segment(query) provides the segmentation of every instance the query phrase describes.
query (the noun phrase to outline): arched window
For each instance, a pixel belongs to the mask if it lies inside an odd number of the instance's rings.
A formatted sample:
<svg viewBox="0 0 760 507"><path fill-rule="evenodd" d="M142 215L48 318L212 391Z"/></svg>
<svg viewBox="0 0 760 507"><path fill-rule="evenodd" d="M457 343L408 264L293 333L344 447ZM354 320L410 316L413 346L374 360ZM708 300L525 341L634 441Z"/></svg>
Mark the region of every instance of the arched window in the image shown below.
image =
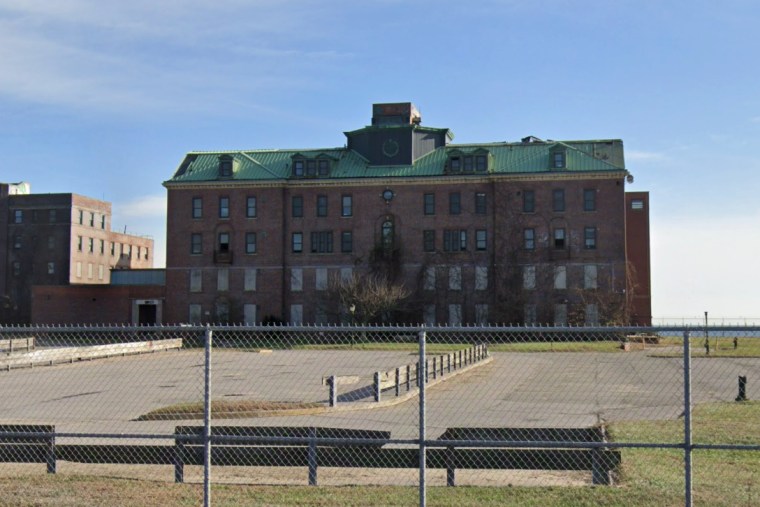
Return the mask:
<svg viewBox="0 0 760 507"><path fill-rule="evenodd" d="M381 243L384 251L387 253L393 250L394 244L394 226L393 221L389 219L383 222L381 232Z"/></svg>

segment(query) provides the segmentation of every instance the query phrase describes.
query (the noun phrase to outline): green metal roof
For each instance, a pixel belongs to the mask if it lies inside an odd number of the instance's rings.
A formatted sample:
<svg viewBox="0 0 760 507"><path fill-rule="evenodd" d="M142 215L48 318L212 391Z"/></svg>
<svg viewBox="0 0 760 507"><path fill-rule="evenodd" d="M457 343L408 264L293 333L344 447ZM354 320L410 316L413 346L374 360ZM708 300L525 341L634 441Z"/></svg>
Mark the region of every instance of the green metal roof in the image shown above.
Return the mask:
<svg viewBox="0 0 760 507"><path fill-rule="evenodd" d="M329 157L333 162L329 179L439 177L444 178L450 176L444 169L450 152L456 150L464 154L485 150L489 153L489 174L512 174L614 172L624 171L622 140L588 141L546 141L517 143L450 144L436 149L408 165L384 166L370 166L368 160L352 150L340 148L285 150L262 150L219 152L192 152L187 155L167 184L176 184L220 180L218 173L220 156L227 155L233 158L233 175L225 180L244 181L286 180L291 178L293 157L298 155L308 158ZM566 168L549 170L551 153L559 149L565 152Z"/></svg>

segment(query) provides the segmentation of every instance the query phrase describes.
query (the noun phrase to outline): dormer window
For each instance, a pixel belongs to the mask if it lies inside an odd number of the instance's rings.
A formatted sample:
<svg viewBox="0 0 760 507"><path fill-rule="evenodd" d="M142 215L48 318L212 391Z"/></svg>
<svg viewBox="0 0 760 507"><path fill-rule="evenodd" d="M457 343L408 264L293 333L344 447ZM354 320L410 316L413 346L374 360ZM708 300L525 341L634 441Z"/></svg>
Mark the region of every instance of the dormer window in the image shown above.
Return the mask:
<svg viewBox="0 0 760 507"><path fill-rule="evenodd" d="M464 153L458 149L451 150L448 155L448 159L445 169L448 174L461 173L487 172L489 164L489 152L483 148L479 148L467 153Z"/></svg>
<svg viewBox="0 0 760 507"><path fill-rule="evenodd" d="M305 165L304 160L294 160L293 165L293 175L297 177L304 177L304 173Z"/></svg>
<svg viewBox="0 0 760 507"><path fill-rule="evenodd" d="M298 178L303 178L330 177L331 161L329 156L324 155L320 155L316 158L305 158L300 154L293 158L292 167L292 176Z"/></svg>
<svg viewBox="0 0 760 507"><path fill-rule="evenodd" d="M219 156L219 178L232 178L233 174L233 158L227 155Z"/></svg>
<svg viewBox="0 0 760 507"><path fill-rule="evenodd" d="M561 169L566 167L566 154L564 150L560 150L558 151L553 151L551 154L551 167L554 169Z"/></svg>

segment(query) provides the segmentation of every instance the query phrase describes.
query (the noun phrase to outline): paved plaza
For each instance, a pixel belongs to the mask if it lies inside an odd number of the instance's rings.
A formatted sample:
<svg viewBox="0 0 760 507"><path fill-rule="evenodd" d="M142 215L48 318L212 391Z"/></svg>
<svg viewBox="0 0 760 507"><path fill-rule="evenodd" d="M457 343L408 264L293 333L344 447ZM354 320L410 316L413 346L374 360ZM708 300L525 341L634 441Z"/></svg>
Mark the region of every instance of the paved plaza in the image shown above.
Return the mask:
<svg viewBox="0 0 760 507"><path fill-rule="evenodd" d="M428 438L435 438L448 427L547 426L589 426L601 421L677 418L683 411L683 370L681 357L652 357L647 350L627 353L492 353L493 361L427 389ZM117 433L172 433L174 426L200 421L135 421L139 416L155 409L183 402L200 402L204 392L203 350L183 350L0 372L0 412L4 423L54 423L58 432ZM356 385L339 386L342 391L369 385L374 371L383 371L416 361L416 356L407 352L276 350L269 355L221 348L213 351L211 386L213 400L327 402L328 388L321 383L324 375L355 375L363 379ZM395 406L371 409L368 400L354 403L357 410L308 415L226 420L222 424L256 425L331 426L392 431L392 438L415 438L418 430L419 409L416 397ZM693 402L731 401L736 397L739 374L749 378L748 397L759 398L760 358L693 358L692 363Z"/></svg>

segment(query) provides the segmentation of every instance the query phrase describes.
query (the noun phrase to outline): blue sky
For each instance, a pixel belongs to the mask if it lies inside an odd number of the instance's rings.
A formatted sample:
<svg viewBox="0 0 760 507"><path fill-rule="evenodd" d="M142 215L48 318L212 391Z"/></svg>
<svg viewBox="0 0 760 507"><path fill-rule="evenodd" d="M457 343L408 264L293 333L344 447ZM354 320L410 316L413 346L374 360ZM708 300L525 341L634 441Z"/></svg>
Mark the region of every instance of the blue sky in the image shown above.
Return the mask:
<svg viewBox="0 0 760 507"><path fill-rule="evenodd" d="M760 269L756 260L760 247L760 205L755 195L760 187L760 73L758 69L760 4L754 1L589 1L552 0L531 2L507 0L459 1L159 0L66 0L0 0L0 182L29 181L34 193L73 192L113 202L115 229L155 237L157 265L163 265L165 232L165 190L160 184L169 178L186 152L197 150L322 147L343 146L345 132L368 124L373 102L413 101L421 111L424 125L452 128L456 142L516 141L528 135L552 139L622 138L626 149L626 164L636 181L627 189L651 191L653 315L669 321L709 314L730 319L760 318Z"/></svg>

